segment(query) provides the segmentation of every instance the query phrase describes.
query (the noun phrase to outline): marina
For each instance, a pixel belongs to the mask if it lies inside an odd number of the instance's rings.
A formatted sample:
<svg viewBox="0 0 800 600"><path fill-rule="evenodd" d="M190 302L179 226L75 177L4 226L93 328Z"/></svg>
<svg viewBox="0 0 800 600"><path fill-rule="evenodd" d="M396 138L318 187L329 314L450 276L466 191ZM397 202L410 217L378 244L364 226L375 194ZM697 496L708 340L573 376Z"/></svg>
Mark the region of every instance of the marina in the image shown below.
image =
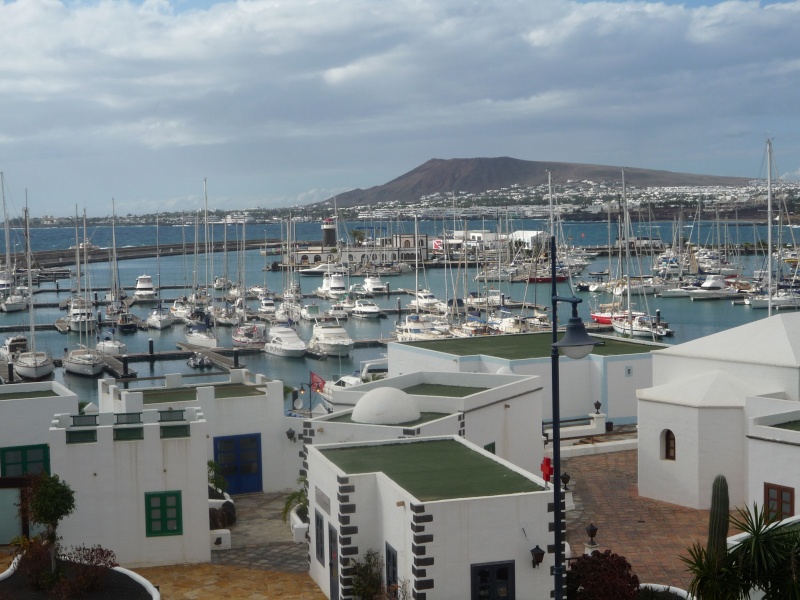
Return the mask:
<svg viewBox="0 0 800 600"><path fill-rule="evenodd" d="M309 381L311 371L328 380L357 371L361 362L385 354L385 344L394 339L398 322L418 310L414 303L416 285L428 291L439 301L451 300L455 286L459 286L458 296L466 296L494 298L490 303L469 307L484 320L494 311L503 311L513 318L546 314L551 299L549 282L474 280L478 267L437 260L422 264L417 275L413 269L381 280L385 287L369 299L379 307L382 318L349 318L340 322L354 342L353 350L346 356L307 355L301 358L287 358L239 348L250 370L278 378L293 388ZM155 302L132 302L130 298L138 278L144 274L156 278L155 248L143 244L155 238L153 226L116 228L117 244L128 245L127 257L122 247L115 271L123 288L129 292L126 302L138 332L113 334L127 345L128 379L135 362L137 376L144 378L176 372L194 373L186 362L195 350L185 344L185 326L179 324L164 330L147 329L144 323ZM738 301L696 302L689 297L651 296L634 297L634 302L649 314L660 313L675 335L662 343L680 343L766 316L766 311L754 310ZM236 273L240 264L246 265L245 281L270 291L278 309L288 279L279 254L262 254L268 239L280 239L279 225L248 225L248 241L243 252L236 252L237 227L228 225L229 250L215 243L208 270L215 275ZM74 335L64 325L64 308L72 290L77 287L75 278L66 278L74 267L58 268L58 276L42 278L33 291L37 345L58 360ZM171 306L175 299L192 293L193 285L203 271L204 253L194 254L193 232L183 228L162 228L160 261L162 306ZM112 270L109 258L110 228L96 228L89 237L99 248L90 252L89 277L92 283L93 313L101 316L95 339L107 335L111 324L103 315L105 291L112 289ZM600 253L588 260L582 274L558 284L559 294L570 295L570 285L582 302L578 307L580 316L590 325L590 312L604 297L577 287L577 281L597 272L601 278L609 265L609 257ZM608 229L605 223L567 223L562 224L566 240L581 239L585 251L593 256L608 238ZM320 277L297 277L303 304L318 306L321 312L329 310L334 301L315 297ZM54 377L91 400L96 394L96 381L67 374L57 367ZM5 335L25 330L28 318L25 311L0 314L0 332ZM218 347L213 351L233 361L232 328L217 324ZM735 227L738 245L753 244L764 234L764 226ZM54 229L33 229L30 242L35 250L54 244ZM297 223L297 237L312 240L320 236L320 223ZM312 338L313 322L299 319L292 326L306 343ZM268 317L260 312L257 298L244 301L254 321ZM750 273L760 268L759 256L748 253L741 258ZM203 376L212 378L231 367L226 361L217 361ZM125 378L123 362L117 358L114 365L104 367L106 374ZM432 239L442 223L420 222L418 228ZM367 275L344 275L345 287L364 284ZM656 223L663 239L670 239L674 223ZM74 262L74 250L48 250L52 254ZM544 223L520 223L520 227L542 230ZM213 238L223 239L222 225L214 225ZM611 327L593 324L594 332L611 333ZM339 225L344 232L360 224L346 223ZM470 223L488 230L496 224ZM62 229L58 238L63 241L66 232ZM0 375L8 372L0 365Z"/></svg>

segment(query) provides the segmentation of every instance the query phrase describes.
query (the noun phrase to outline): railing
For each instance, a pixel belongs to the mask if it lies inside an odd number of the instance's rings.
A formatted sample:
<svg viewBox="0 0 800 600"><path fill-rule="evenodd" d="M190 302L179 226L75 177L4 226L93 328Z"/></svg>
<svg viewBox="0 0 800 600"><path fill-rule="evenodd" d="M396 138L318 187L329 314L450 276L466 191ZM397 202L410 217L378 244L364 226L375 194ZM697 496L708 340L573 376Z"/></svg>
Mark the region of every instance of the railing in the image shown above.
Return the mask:
<svg viewBox="0 0 800 600"><path fill-rule="evenodd" d="M98 424L98 415L94 414L83 414L79 415L71 415L72 425L74 427L96 427Z"/></svg>
<svg viewBox="0 0 800 600"><path fill-rule="evenodd" d="M184 421L185 419L184 414L186 410L166 410L162 411L159 411L159 422L169 422Z"/></svg>
<svg viewBox="0 0 800 600"><path fill-rule="evenodd" d="M119 425L136 424L140 424L142 421L142 417L141 413L116 413L116 419L115 424Z"/></svg>

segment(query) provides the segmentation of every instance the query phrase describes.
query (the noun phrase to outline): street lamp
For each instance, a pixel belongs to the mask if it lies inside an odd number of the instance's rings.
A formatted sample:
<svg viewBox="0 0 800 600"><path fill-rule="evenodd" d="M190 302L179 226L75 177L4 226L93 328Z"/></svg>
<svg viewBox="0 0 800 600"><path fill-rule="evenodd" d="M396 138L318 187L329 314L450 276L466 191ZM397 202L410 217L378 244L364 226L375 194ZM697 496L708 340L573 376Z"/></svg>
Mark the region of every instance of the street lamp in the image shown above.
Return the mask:
<svg viewBox="0 0 800 600"><path fill-rule="evenodd" d="M577 312L577 306L582 300L573 295L570 299L557 296L557 265L555 236L551 236L550 243L552 306L551 384L552 389L553 453L552 461L554 482L559 482L561 478L560 466L560 425L559 350L562 349L567 356L574 359L581 359L588 355L597 343L586 332L584 325ZM560 484L553 485L554 496L554 600L563 600L564 558L563 542L564 543L562 499L563 495ZM557 335L558 330L557 307L559 302L568 302L572 304L572 312L563 337L559 342Z"/></svg>

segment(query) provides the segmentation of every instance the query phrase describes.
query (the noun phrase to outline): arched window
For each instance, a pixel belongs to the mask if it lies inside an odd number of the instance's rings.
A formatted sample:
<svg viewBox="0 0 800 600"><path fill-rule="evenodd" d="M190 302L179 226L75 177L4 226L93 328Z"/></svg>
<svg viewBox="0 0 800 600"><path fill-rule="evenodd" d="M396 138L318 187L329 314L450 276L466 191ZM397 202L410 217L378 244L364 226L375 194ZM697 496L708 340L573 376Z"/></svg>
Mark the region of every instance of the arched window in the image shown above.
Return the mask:
<svg viewBox="0 0 800 600"><path fill-rule="evenodd" d="M411 243L410 240L407 239L403 241L403 246L404 248L408 248L411 247Z"/></svg>
<svg viewBox="0 0 800 600"><path fill-rule="evenodd" d="M665 460L676 460L676 442L674 433L668 429L662 432L662 458Z"/></svg>

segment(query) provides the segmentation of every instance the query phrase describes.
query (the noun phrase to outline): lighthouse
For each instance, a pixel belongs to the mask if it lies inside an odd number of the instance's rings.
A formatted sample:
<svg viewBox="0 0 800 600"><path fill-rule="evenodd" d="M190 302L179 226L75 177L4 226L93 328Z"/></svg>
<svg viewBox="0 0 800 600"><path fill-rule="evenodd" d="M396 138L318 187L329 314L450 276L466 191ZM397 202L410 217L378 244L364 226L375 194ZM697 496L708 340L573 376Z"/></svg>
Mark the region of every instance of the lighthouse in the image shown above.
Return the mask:
<svg viewBox="0 0 800 600"><path fill-rule="evenodd" d="M321 227L322 231L322 247L334 247L337 245L336 232L336 221L331 218L326 218L323 222Z"/></svg>

